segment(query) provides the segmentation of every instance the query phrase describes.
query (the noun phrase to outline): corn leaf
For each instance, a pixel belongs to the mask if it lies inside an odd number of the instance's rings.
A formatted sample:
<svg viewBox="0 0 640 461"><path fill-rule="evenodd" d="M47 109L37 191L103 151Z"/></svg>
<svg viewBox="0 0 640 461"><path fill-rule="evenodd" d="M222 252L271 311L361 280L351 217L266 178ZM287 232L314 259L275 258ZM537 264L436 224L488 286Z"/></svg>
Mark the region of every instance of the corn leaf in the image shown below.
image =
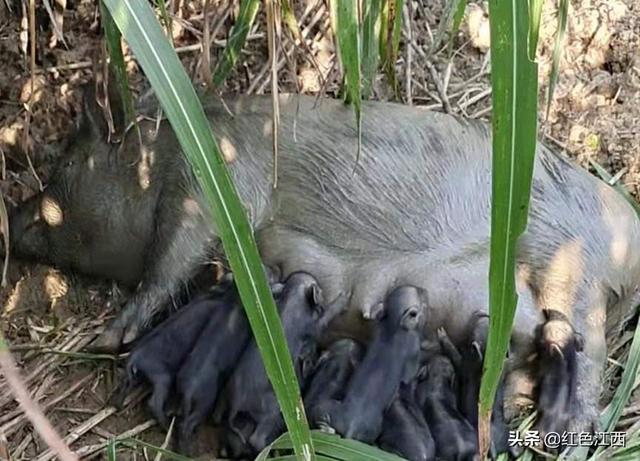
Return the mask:
<svg viewBox="0 0 640 461"><path fill-rule="evenodd" d="M515 289L515 268L517 239L526 227L533 166L535 156L537 124L537 64L529 60L529 28L540 20L531 19L527 2L506 2L490 0L490 7L493 116L492 120L493 136L491 231L489 281L490 325L484 364L479 407L479 435L482 458L486 456L488 446L491 410L507 350L516 308L517 296Z"/></svg>
<svg viewBox="0 0 640 461"><path fill-rule="evenodd" d="M232 29L221 59L217 65L213 75L213 87L219 87L224 82L235 65L246 41L246 39L256 17L260 4L260 0L241 0L240 5L240 11L237 19Z"/></svg>
<svg viewBox="0 0 640 461"><path fill-rule="evenodd" d="M291 434L296 455L305 460L314 459L313 449L304 409L283 331L244 209L235 189L200 103L184 69L162 30L149 4L144 0L104 0L121 32L128 42L150 82L168 118L201 186L212 212L244 306L269 378L272 384L288 429Z"/></svg>

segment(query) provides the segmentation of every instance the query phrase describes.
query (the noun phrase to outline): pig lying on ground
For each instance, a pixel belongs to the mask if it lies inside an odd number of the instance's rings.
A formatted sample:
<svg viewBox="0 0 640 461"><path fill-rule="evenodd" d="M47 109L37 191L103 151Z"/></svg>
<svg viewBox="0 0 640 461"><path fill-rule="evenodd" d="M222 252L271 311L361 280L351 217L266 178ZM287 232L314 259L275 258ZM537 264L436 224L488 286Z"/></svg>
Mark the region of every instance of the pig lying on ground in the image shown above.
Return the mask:
<svg viewBox="0 0 640 461"><path fill-rule="evenodd" d="M421 373L417 389L417 398L419 406L423 409L425 418L435 442L437 458L449 461L480 461L480 456L478 452L477 433L471 425L460 412L457 406L457 398L455 390L455 370L453 364L444 354L434 354L428 357L424 368Z"/></svg>
<svg viewBox="0 0 640 461"><path fill-rule="evenodd" d="M237 363L251 338L251 330L235 287L231 288L228 295L217 303L195 345L180 368L176 380L176 389L179 403L177 439L179 452L186 454L190 453L190 440L194 431L212 412L217 401L219 390Z"/></svg>
<svg viewBox="0 0 640 461"><path fill-rule="evenodd" d="M362 331L359 312L370 318L386 294L400 285L414 285L430 293L430 328L444 327L456 344L460 342L468 318L479 306L487 310L491 187L491 134L487 124L391 103L363 101L362 156L354 172L357 137L352 109L339 101L290 96L280 96L278 189L272 187L271 95L228 98L231 115L223 103L207 101L205 107L239 193L245 204L264 262L279 267L284 277L295 271L305 271L315 276L328 300L350 308L335 324L350 335ZM219 248L219 238L203 196L168 123L162 122L157 133L154 121L141 121L142 147L133 129L120 145L108 144L106 126L94 101L89 97L83 114L85 118L45 191L10 214L11 242L15 255L30 257L89 274L113 278L139 288L95 347L110 352L133 340L151 324L152 317ZM601 375L606 357L605 326L612 332L637 304L640 275L640 222L633 208L614 189L540 144L537 151L527 232L519 239L517 282L519 297L506 380L505 402L531 388L531 383L511 378L532 367L526 360L535 349L533 326L543 322L542 310L554 308L564 314L584 340L584 351L575 356L575 405L566 410L567 429L578 431L590 427L597 419Z"/></svg>
<svg viewBox="0 0 640 461"><path fill-rule="evenodd" d="M386 451L394 453L410 461L430 461L435 459L435 444L429 428L422 413L422 409L417 405L415 394L415 386L413 382L411 385L402 384L398 394L391 405L385 413L382 432L377 442L378 446Z"/></svg>
<svg viewBox="0 0 640 461"><path fill-rule="evenodd" d="M405 286L397 288L390 293L385 300L381 318L376 326L376 334L369 345L362 361L355 370L347 386L343 400L329 400L315 410L315 423L326 429L332 429L344 437L355 439L368 443L373 443L381 433L384 414L393 401L401 383L410 383L417 373L420 350L420 330L423 325L424 307L419 291L414 287Z"/></svg>
<svg viewBox="0 0 640 461"><path fill-rule="evenodd" d="M438 339L444 353L452 362L456 375L457 401L459 411L477 432L478 428L478 405L484 354L488 334L489 320L487 315L483 313L477 313L471 317L468 325L467 338L460 349L453 344L443 329L438 330ZM499 454L507 452L512 456L517 456L516 447L509 447L508 440L508 429L504 417L504 383L502 379L496 393L491 419L491 434L490 455L492 459L496 459Z"/></svg>
<svg viewBox="0 0 640 461"><path fill-rule="evenodd" d="M240 359L228 382L228 409L226 421L232 437L238 438L245 449L253 453L261 450L283 432L284 425L277 400L265 371L257 345L254 340L248 347ZM325 309L320 288L314 278L308 274L299 272L290 275L286 281L277 302L289 350L297 367L298 380L302 383L311 374L315 345L320 334L334 313ZM237 453L236 443L230 443L231 454L237 457L246 453Z"/></svg>
<svg viewBox="0 0 640 461"><path fill-rule="evenodd" d="M314 423L316 410L330 400L342 400L348 382L354 370L362 360L363 348L358 342L350 339L341 339L332 343L327 350L323 352L315 365L311 380L304 395L304 402L308 418Z"/></svg>
<svg viewBox="0 0 640 461"><path fill-rule="evenodd" d="M171 316L142 339L128 357L124 381L114 395L111 402L117 406L121 407L127 395L146 380L151 384L153 390L149 402L149 407L154 416L163 427L167 428L167 418L165 412L165 407L173 389L175 377L186 356L188 355L210 317L225 303L210 296L205 295L198 297Z"/></svg>

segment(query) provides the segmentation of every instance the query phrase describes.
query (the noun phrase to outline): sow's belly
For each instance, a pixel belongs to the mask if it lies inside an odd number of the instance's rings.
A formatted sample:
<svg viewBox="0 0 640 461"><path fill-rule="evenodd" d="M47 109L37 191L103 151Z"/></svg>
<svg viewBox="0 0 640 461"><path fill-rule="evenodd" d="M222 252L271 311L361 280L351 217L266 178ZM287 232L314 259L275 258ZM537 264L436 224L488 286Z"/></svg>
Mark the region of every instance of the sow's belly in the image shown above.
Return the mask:
<svg viewBox="0 0 640 461"><path fill-rule="evenodd" d="M447 168L444 177L429 174L434 168L443 171L433 160L434 151L413 154L401 162L383 149L372 152L362 160L362 172L353 175L347 161L317 154L312 162L320 171L316 179L303 181L285 174L280 183L279 207L274 219L256 234L265 263L279 266L285 276L297 270L306 270L318 279L328 298L349 309L334 327L354 336L364 329L361 317L372 318L387 293L395 287L407 284L424 288L428 298L428 328L445 327L454 340L461 339L462 332L473 311L488 311L489 244L490 240L490 168L488 139L479 138L480 144L457 152L459 165ZM536 163L528 228L519 245L517 284L519 296L513 339L514 348L531 348L535 326L543 321L539 308L557 308L560 302L580 322L601 305L601 285L636 287L637 281L628 280L629 274L638 272L638 219L625 201L607 185L541 147ZM304 152L297 157L283 159L283 172L287 171L287 161L294 164L292 171L302 171L296 163L309 161ZM625 253L615 250L621 247L627 248Z"/></svg>

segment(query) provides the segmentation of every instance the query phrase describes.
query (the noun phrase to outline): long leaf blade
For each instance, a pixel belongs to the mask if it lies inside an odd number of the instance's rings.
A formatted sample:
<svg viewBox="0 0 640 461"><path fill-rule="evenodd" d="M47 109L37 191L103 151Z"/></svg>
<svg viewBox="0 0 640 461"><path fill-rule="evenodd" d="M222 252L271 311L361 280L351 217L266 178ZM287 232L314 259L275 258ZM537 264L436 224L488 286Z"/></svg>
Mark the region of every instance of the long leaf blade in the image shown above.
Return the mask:
<svg viewBox="0 0 640 461"><path fill-rule="evenodd" d="M360 157L361 145L361 63L360 30L358 8L358 0L332 0L331 4L333 23L337 39L340 58L345 75L345 100L349 103L353 104L356 118L358 137L358 148L356 164Z"/></svg>
<svg viewBox="0 0 640 461"><path fill-rule="evenodd" d="M638 371L640 368L640 322L636 327L628 357L622 376L621 381L610 403L600 415L599 426L606 432L610 432L614 431L617 424L624 409L627 404L632 393L636 388L638 384ZM590 459L596 460L605 447L599 447Z"/></svg>
<svg viewBox="0 0 640 461"><path fill-rule="evenodd" d="M380 18L380 53L383 69L386 75L388 83L392 88L396 97L398 93L398 84L395 71L395 66L398 56L401 32L402 20L402 9L404 4L404 0L384 0Z"/></svg>
<svg viewBox="0 0 640 461"><path fill-rule="evenodd" d="M466 0L448 0L445 5L444 10L439 22L437 30L434 36L434 40L430 48L430 53L435 52L442 43L446 33L450 32L450 43L453 39L453 38L457 32L465 10Z"/></svg>
<svg viewBox="0 0 640 461"><path fill-rule="evenodd" d="M224 82L231 71L234 67L243 48L248 34L252 27L260 5L260 0L241 0L240 5L240 11L237 19L232 29L221 59L218 63L214 72L213 79L213 87L219 87Z"/></svg>
<svg viewBox="0 0 640 461"><path fill-rule="evenodd" d="M481 455L486 456L488 445L491 410L507 350L516 308L515 274L516 242L526 226L536 143L537 121L537 64L529 59L529 27L540 20L531 20L528 2L491 0L490 4L493 113L493 151L490 264L489 282L490 326L484 363L479 406L479 431Z"/></svg>
<svg viewBox="0 0 640 461"><path fill-rule="evenodd" d="M124 114L126 118L125 123L133 122L135 118L131 92L128 84L128 80L124 58L121 46L121 35L108 10L105 6L103 2L100 3L101 13L101 19L106 41L108 51L110 58L110 67L115 77L116 84L120 93L120 98L123 104Z"/></svg>
<svg viewBox="0 0 640 461"><path fill-rule="evenodd" d="M175 52L167 40L148 3L143 0L104 0L107 6L150 81L203 190L205 196L212 210L216 225L236 280L239 292L262 356L267 374L272 384L288 428L291 433L296 454L303 460L314 459L312 443L298 386L283 331L243 207L236 192L195 91Z"/></svg>
<svg viewBox="0 0 640 461"><path fill-rule="evenodd" d="M329 457L331 459L345 461L405 461L404 459L396 455L384 451L374 446L368 445L359 441L350 439L343 438L337 435L328 434L317 430L311 432L312 438L317 455ZM281 459L268 457L271 450L284 450L292 448L291 441L289 434L285 433L274 442L271 446L266 448L254 461L264 461L268 459Z"/></svg>
<svg viewBox="0 0 640 461"><path fill-rule="evenodd" d="M562 50L562 45L566 30L568 11L568 0L559 0L558 11L558 29L555 41L552 59L552 66L547 96L545 122L548 120L550 110L558 78L560 61Z"/></svg>
<svg viewBox="0 0 640 461"><path fill-rule="evenodd" d="M371 0L368 2L364 2L364 16L362 28L362 77L363 83L362 94L364 98L368 98L371 93L373 84L377 71L378 60L380 17L380 12L382 4L382 0Z"/></svg>

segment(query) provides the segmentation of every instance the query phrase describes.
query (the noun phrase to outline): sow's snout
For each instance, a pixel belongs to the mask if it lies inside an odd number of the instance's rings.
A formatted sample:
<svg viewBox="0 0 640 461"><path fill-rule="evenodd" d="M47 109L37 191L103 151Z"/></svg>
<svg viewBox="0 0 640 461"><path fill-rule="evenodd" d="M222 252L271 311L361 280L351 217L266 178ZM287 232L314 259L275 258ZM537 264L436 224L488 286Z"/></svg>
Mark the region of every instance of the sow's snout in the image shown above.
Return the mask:
<svg viewBox="0 0 640 461"><path fill-rule="evenodd" d="M9 236L11 252L15 256L33 259L41 259L45 257L48 251L48 246L46 242L46 228L47 224L41 219L40 208L41 195L36 195L14 209L9 211Z"/></svg>

